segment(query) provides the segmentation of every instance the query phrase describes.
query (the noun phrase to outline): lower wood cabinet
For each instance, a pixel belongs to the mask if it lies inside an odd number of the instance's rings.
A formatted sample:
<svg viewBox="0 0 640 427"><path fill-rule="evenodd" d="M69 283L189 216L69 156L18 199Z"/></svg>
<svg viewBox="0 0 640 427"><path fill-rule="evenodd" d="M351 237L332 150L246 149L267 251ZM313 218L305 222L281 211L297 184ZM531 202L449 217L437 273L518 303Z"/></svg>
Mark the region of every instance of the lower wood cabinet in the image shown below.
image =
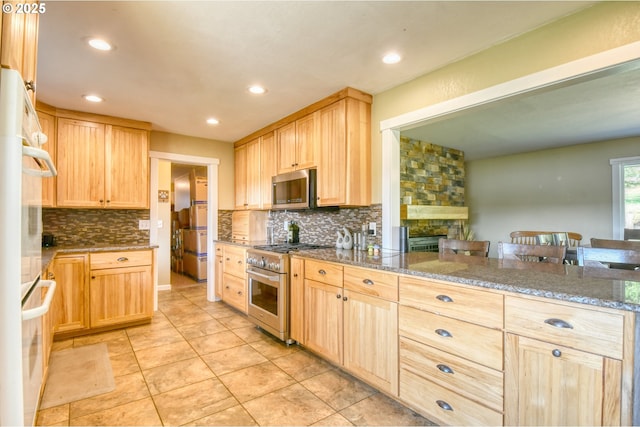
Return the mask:
<svg viewBox="0 0 640 427"><path fill-rule="evenodd" d="M221 281L219 285L222 300L243 313L247 314L248 310L248 286L246 276L246 247L235 245L229 245L216 243L216 254L220 248L222 252L222 272L216 272L216 278L220 273L219 280Z"/></svg>
<svg viewBox="0 0 640 427"><path fill-rule="evenodd" d="M343 359L343 314L342 287L335 286L313 280L306 279L304 288L305 294L305 346L335 364L342 365Z"/></svg>
<svg viewBox="0 0 640 427"><path fill-rule="evenodd" d="M52 271L55 277L57 287L53 306L53 320L55 333L77 332L89 329L89 322L87 300L89 271L88 254L79 254L77 255L59 255L54 258Z"/></svg>
<svg viewBox="0 0 640 427"><path fill-rule="evenodd" d="M90 255L91 270L90 291L90 324L92 328L96 328L129 322L151 319L153 312L152 251L131 251L129 252L120 252L98 253Z"/></svg>
<svg viewBox="0 0 640 427"><path fill-rule="evenodd" d="M290 329L289 334L291 339L296 341L302 345L306 345L306 340L304 332L304 313L305 309L304 298L304 260L293 256L290 260Z"/></svg>

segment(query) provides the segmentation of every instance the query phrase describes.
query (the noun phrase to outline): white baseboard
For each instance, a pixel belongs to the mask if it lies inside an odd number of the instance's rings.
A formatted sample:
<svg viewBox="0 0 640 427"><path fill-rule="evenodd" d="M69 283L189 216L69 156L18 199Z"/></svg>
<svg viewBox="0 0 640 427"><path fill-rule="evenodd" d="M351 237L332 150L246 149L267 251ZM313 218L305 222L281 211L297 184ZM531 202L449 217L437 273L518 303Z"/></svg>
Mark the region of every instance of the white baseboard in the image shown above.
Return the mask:
<svg viewBox="0 0 640 427"><path fill-rule="evenodd" d="M163 285L158 285L157 288L158 291L171 291L172 287L172 285L170 284L167 284Z"/></svg>

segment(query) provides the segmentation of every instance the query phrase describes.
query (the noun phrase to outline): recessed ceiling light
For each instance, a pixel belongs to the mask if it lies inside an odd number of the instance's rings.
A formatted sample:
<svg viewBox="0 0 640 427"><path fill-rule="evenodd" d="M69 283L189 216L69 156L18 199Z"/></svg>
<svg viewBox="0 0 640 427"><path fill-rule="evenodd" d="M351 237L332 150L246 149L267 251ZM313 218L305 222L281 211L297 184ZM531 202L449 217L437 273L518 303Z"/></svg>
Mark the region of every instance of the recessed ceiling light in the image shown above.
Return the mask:
<svg viewBox="0 0 640 427"><path fill-rule="evenodd" d="M257 85L253 85L248 88L249 92L253 94L262 94L266 93L266 89L261 86Z"/></svg>
<svg viewBox="0 0 640 427"><path fill-rule="evenodd" d="M382 59L384 63L389 64L395 64L401 61L401 56L397 53L393 52L395 53L389 53L385 55Z"/></svg>
<svg viewBox="0 0 640 427"><path fill-rule="evenodd" d="M104 101L104 99L96 95L83 95L83 98L88 101L90 102L97 103Z"/></svg>
<svg viewBox="0 0 640 427"><path fill-rule="evenodd" d="M96 38L93 38L88 40L88 44L92 47L98 50L105 51L109 51L113 49L113 46L105 40Z"/></svg>
<svg viewBox="0 0 640 427"><path fill-rule="evenodd" d="M207 124L214 125L220 124L219 123L219 121L217 119L213 118L210 118L206 120Z"/></svg>

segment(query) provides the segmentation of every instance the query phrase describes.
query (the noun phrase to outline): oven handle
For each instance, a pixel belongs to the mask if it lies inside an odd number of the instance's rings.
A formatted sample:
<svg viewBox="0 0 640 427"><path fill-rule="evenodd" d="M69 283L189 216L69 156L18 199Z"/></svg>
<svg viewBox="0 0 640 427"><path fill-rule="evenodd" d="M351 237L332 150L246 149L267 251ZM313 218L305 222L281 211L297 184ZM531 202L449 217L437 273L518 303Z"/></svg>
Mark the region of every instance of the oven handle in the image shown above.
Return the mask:
<svg viewBox="0 0 640 427"><path fill-rule="evenodd" d="M256 272L252 270L247 270L247 273L251 274L264 279L274 282L278 282L279 280L279 276L270 276L260 273Z"/></svg>

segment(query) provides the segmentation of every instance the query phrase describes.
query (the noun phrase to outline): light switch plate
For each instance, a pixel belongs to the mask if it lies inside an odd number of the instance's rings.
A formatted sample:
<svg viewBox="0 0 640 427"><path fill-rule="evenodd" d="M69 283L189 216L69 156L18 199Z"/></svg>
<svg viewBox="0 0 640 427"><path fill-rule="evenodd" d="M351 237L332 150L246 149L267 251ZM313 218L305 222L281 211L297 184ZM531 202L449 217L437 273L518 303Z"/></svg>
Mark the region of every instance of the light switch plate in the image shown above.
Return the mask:
<svg viewBox="0 0 640 427"><path fill-rule="evenodd" d="M372 230L373 232L372 234L370 231L370 235L376 236L376 231L377 225L376 227L376 222L370 222L369 225L369 230Z"/></svg>

